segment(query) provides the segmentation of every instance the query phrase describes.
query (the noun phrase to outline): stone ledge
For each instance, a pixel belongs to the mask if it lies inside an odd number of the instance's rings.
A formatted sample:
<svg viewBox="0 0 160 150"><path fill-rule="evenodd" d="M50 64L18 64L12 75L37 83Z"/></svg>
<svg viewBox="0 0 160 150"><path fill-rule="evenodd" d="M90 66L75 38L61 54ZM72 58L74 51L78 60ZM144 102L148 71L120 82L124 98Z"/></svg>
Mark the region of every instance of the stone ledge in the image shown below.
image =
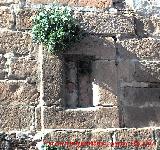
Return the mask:
<svg viewBox="0 0 160 150"><path fill-rule="evenodd" d="M90 128L88 129L103 128L110 128L119 127L119 120L118 116L119 116L118 108L116 107L110 107L103 108L103 107L95 109L93 112L93 110L89 111L85 111L77 110L79 111L70 110L64 111L66 110L58 111L53 107L45 107L43 116L44 118L44 124L45 128L55 128L59 129L63 128L70 129L68 128L81 129L85 129Z"/></svg>

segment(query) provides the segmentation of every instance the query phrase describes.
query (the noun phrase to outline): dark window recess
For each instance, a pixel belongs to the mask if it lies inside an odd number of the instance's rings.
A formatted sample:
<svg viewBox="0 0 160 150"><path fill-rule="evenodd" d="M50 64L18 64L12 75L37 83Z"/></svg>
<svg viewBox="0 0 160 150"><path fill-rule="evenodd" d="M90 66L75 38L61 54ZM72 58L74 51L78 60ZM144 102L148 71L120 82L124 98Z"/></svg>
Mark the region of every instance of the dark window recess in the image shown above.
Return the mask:
<svg viewBox="0 0 160 150"><path fill-rule="evenodd" d="M66 59L66 88L65 86L66 92L65 90L66 98L66 107L69 108L75 108L88 107L92 106L93 97L92 88L92 62L90 58L86 59L80 58L82 59L75 59L71 57L70 59Z"/></svg>

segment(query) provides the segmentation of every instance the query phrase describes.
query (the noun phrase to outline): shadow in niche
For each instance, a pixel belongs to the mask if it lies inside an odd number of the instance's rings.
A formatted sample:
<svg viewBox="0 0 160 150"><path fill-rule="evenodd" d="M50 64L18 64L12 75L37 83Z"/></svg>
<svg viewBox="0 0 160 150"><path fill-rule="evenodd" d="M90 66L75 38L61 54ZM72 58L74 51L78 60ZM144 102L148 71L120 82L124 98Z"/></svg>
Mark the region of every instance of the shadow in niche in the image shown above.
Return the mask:
<svg viewBox="0 0 160 150"><path fill-rule="evenodd" d="M160 68L160 63L151 61L150 61L148 65L145 61L141 62L142 59L137 56L137 54L129 51L120 42L116 43L116 47L118 47L116 51L116 57L114 57L112 51L114 51L114 42L106 39L105 37L101 36L90 35L77 44L73 45L74 46L63 55L68 56L72 56L82 59L78 56L86 57L91 56L92 60L92 63L95 63L92 69L92 73L93 77L92 81L99 86L102 91L102 97L104 93L104 97L102 101L105 101L103 105L107 107L112 107L112 105L117 105L119 109L119 117L120 127L145 127L153 125L160 125L160 120L158 114L160 110L158 106L160 106ZM113 104L115 99L115 102L118 96L118 100L117 104ZM159 57L159 54L155 52L155 56ZM148 84L148 87L143 85ZM145 46L143 47L145 52ZM109 97L106 97L108 93ZM119 61L115 58L117 57ZM133 83L135 85L132 87ZM158 46L158 42L157 45L154 46ZM147 59L150 57L149 55ZM141 87L141 83L143 87ZM137 84L134 83L137 82Z"/></svg>

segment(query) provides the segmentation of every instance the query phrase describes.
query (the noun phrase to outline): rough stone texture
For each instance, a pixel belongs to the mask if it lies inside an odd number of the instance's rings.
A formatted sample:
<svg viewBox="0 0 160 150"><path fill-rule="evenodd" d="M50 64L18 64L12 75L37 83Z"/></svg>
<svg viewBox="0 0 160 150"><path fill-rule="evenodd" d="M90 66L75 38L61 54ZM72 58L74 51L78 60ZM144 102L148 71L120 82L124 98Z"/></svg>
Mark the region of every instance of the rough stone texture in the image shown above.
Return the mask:
<svg viewBox="0 0 160 150"><path fill-rule="evenodd" d="M135 70L134 77L136 81L141 82L160 82L160 61L139 61L141 62L136 62L135 65Z"/></svg>
<svg viewBox="0 0 160 150"><path fill-rule="evenodd" d="M28 59L26 58L27 59L23 58L16 58L14 59L13 59L10 66L10 71L11 69L9 76L10 79L22 80L26 79L31 82L36 82L37 76L37 60Z"/></svg>
<svg viewBox="0 0 160 150"><path fill-rule="evenodd" d="M14 82L8 81L9 82L5 81L7 82L0 82L0 105L9 106L19 105L19 106L23 105L27 106L28 105L32 105L34 106L38 104L39 98L39 93L35 85L32 85L27 83L15 81Z"/></svg>
<svg viewBox="0 0 160 150"><path fill-rule="evenodd" d="M141 127L147 127L154 126L158 127L160 124L159 116L160 110L160 108L158 107L140 107L126 106L128 107L124 107L123 110L124 121L125 127L131 128L132 127L140 128Z"/></svg>
<svg viewBox="0 0 160 150"><path fill-rule="evenodd" d="M87 6L92 7L103 8L107 8L111 6L112 6L112 0L56 0L56 3L59 3L72 6L80 6L85 7ZM43 4L51 3L55 3L55 1L53 0L26 0L31 3L37 4L41 3L40 4L44 3Z"/></svg>
<svg viewBox="0 0 160 150"><path fill-rule="evenodd" d="M74 17L79 21L81 25L84 30L90 33L94 33L111 35L122 34L131 34L131 35L135 34L134 31L134 23L133 18L132 16L124 15L113 15L106 13L82 12L78 11L80 12L74 12ZM31 17L35 15L37 11L29 9L23 9L25 10L20 10L17 15L17 29L22 30L27 29L31 29L32 25L32 21Z"/></svg>
<svg viewBox="0 0 160 150"><path fill-rule="evenodd" d="M83 38L79 43L75 43L66 53L67 54L78 54L90 56L94 56L97 59L115 59L116 55L116 51L113 38L109 37L105 37L99 36L91 35Z"/></svg>
<svg viewBox="0 0 160 150"><path fill-rule="evenodd" d="M34 120L34 107L30 107L23 105L25 106L12 106L14 107L8 106L0 106L0 117L1 115L0 122L0 130L3 131L21 130L30 130L30 128L33 124Z"/></svg>
<svg viewBox="0 0 160 150"><path fill-rule="evenodd" d="M1 0L0 3L0 4L4 5L2 4L7 4L18 3L20 1L18 0Z"/></svg>
<svg viewBox="0 0 160 150"><path fill-rule="evenodd" d="M153 18L152 16L150 17L145 16L141 15L136 15L135 18L135 24L136 34L140 37L145 37L157 35L160 33L159 31L158 24L160 21L158 18Z"/></svg>
<svg viewBox="0 0 160 150"><path fill-rule="evenodd" d="M7 60L6 59L4 56L5 55L0 54L0 79L4 79L6 74L7 74L6 70L5 69L5 64Z"/></svg>
<svg viewBox="0 0 160 150"><path fill-rule="evenodd" d="M126 129L118 130L114 132L115 139L115 143L118 142L125 142L129 145L123 145L119 148L126 150L131 149L141 149L150 150L154 150L156 146L154 142L155 142L154 140L153 129L149 128L145 129Z"/></svg>
<svg viewBox="0 0 160 150"><path fill-rule="evenodd" d="M121 58L129 59L133 58L140 59L155 59L159 60L160 56L160 40L152 38L146 38L138 39L135 38L131 39L126 39L118 42L118 48L119 54Z"/></svg>
<svg viewBox="0 0 160 150"><path fill-rule="evenodd" d="M41 108L40 107L36 107L35 110L35 127L36 131L41 131L42 127L42 124L41 121L42 123L41 118L42 120L41 115Z"/></svg>
<svg viewBox="0 0 160 150"><path fill-rule="evenodd" d="M32 46L31 41L31 36L27 33L20 32L14 31L0 31L0 53L14 53L14 54L19 56L20 55L26 55L30 53L31 51Z"/></svg>
<svg viewBox="0 0 160 150"><path fill-rule="evenodd" d="M56 141L65 142L71 142L69 141L77 142L89 142L85 144L87 145L85 147L84 145L78 146L81 148L89 150L90 149L100 149L111 150L111 148L110 146L98 145L98 143L99 141L102 145L102 142L106 143L106 144L110 142L110 144L112 139L111 137L113 133L112 131L93 130L89 130L89 129L87 130L81 130L77 131L67 130L69 131L63 130L59 130L61 131L55 130L54 132L50 132L45 135L44 140L44 144L46 141L46 143L50 141L52 142ZM73 146L67 146L67 145L64 147L68 148L77 149L78 147L72 145ZM92 145L91 142L94 142ZM89 143L90 141L90 145ZM81 143L83 144L85 143Z"/></svg>
<svg viewBox="0 0 160 150"><path fill-rule="evenodd" d="M98 85L99 97L99 101L97 105L117 105L117 69L115 63L115 61L108 61L98 60L94 62L93 63L93 76L94 84ZM94 94L94 91L93 92Z"/></svg>
<svg viewBox="0 0 160 150"><path fill-rule="evenodd" d="M81 129L104 128L108 128L115 127L119 127L118 113L118 109L116 107L106 108L100 108L92 110L88 110L88 112L86 107L86 110L76 110L56 111L55 108L51 107L49 108L45 108L44 113L44 124L45 128L55 128L59 129L60 128L64 128L68 129L69 128Z"/></svg>
<svg viewBox="0 0 160 150"><path fill-rule="evenodd" d="M123 90L124 96L123 104L125 105L132 106L159 106L160 104L160 88L140 88L128 87L124 87L124 92Z"/></svg>
<svg viewBox="0 0 160 150"><path fill-rule="evenodd" d="M160 62L158 61L146 61L130 60L120 60L118 64L118 79L122 81L129 82L135 81L138 82L152 82L150 83L158 82L159 84L160 80Z"/></svg>
<svg viewBox="0 0 160 150"><path fill-rule="evenodd" d="M46 54L44 58L43 67L42 65L43 71L43 77L44 91L44 95L43 100L44 98L45 105L50 106L56 105L57 106L64 107L64 93L65 85L64 78L65 80L64 64L62 56L50 55Z"/></svg>
<svg viewBox="0 0 160 150"><path fill-rule="evenodd" d="M81 25L84 29L86 31L90 33L106 34L110 35L121 34L134 34L134 27L133 18L132 16L124 15L116 15L104 13L87 12L81 13L83 12L77 12L79 13L75 13L75 17L80 21Z"/></svg>
<svg viewBox="0 0 160 150"><path fill-rule="evenodd" d="M16 18L17 16L16 21L16 28L19 30L31 29L32 27L32 18L36 13L36 11L32 10L28 8L29 9L23 9L19 10L19 13L18 11Z"/></svg>
<svg viewBox="0 0 160 150"><path fill-rule="evenodd" d="M14 18L13 14L9 8L7 7L0 7L0 28L12 28L14 24Z"/></svg>

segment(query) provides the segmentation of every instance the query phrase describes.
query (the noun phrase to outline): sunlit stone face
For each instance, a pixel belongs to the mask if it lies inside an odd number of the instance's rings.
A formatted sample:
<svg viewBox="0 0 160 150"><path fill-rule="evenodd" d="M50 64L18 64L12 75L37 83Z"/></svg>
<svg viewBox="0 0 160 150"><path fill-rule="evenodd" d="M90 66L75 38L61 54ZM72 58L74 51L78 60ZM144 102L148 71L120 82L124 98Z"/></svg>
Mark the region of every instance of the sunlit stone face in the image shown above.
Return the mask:
<svg viewBox="0 0 160 150"><path fill-rule="evenodd" d="M126 2L128 5L129 6L135 10L142 12L145 14L153 14L160 15L159 9L160 11L160 1L158 0L126 0Z"/></svg>

